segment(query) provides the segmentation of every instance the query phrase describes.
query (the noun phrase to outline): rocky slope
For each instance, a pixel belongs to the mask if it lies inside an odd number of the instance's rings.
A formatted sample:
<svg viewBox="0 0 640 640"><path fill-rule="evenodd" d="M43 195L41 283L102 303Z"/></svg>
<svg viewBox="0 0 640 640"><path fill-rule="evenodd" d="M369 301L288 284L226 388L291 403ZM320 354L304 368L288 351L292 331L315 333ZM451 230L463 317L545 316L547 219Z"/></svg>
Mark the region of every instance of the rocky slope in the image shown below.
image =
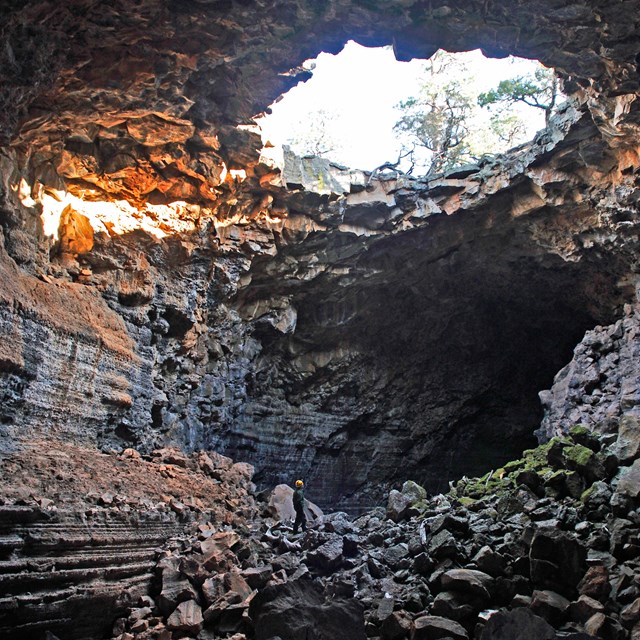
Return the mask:
<svg viewBox="0 0 640 640"><path fill-rule="evenodd" d="M517 3L329 2L185 3L174 0L143 0L139 4L10 0L2 29L2 124L6 142L0 150L2 243L0 296L1 452L9 452L45 435L108 450L134 446L146 452L170 443L186 450L211 447L255 464L263 487L284 481L293 468L322 488L320 502L353 510L375 503L399 479L400 468L432 489L444 489L448 480L499 464L529 445L542 416L537 395L570 360L572 349L593 326L613 326L636 301L637 239L637 44L629 22L635 3ZM299 66L306 56L339 49L349 36L369 45L393 44L398 59L429 55L437 45L456 50L479 46L490 54L533 56L558 69L572 101L549 130L506 158L490 159L427 183L392 173L373 176L307 160L259 156L259 137L245 125L277 95L306 75ZM632 366L611 377L607 395L628 397L637 371Z"/></svg>
<svg viewBox="0 0 640 640"><path fill-rule="evenodd" d="M575 640L637 638L640 631L640 585L637 580L640 524L638 513L640 444L637 419L627 417L616 431L597 438L583 426L574 427L569 437L557 438L484 477L459 481L448 494L428 497L422 487L410 481L389 496L387 511L379 509L353 520L343 513L331 513L304 535L292 536L290 527L271 520L268 508L244 532L205 529L158 555L157 571L161 578L154 592L115 624L114 637L123 640L179 637L296 640L306 638L341 640L372 637L387 640L447 638L491 640L571 638Z"/></svg>
<svg viewBox="0 0 640 640"><path fill-rule="evenodd" d="M588 332L574 350L574 357L555 377L553 387L548 391L541 392L540 397L546 412L540 430L541 437L548 437L567 432L572 425L583 423L605 426L616 421L625 413L638 416L640 401L640 372L638 368L640 352L640 331L637 305L626 307L623 315L615 324L605 327L599 326Z"/></svg>
<svg viewBox="0 0 640 640"><path fill-rule="evenodd" d="M0 637L25 639L48 638L102 638L108 635L115 620L154 588L157 550L166 547L171 539L183 539L198 527L232 527L240 529L257 513L254 500L248 493L253 489L250 466L202 452L190 459L174 450L159 450L144 461L136 451L129 449L119 456L100 454L90 449L48 441L34 443L33 447L14 456L0 468L4 496L0 502Z"/></svg>
<svg viewBox="0 0 640 640"><path fill-rule="evenodd" d="M504 640L513 638L626 640L636 638L640 627L640 586L638 582L640 430L636 416L627 415L598 436L581 425L478 479L461 478L446 494L432 496L411 480L389 494L387 508L378 508L353 520L345 513L324 514L305 534L291 534L290 488L254 495L250 467L204 451L189 457L176 450L161 449L145 459L132 449L117 458L74 447L31 451L0 470L9 494L0 507L2 518L0 572L0 629L3 638L166 640L173 638L298 639L380 638L386 640L433 638Z"/></svg>

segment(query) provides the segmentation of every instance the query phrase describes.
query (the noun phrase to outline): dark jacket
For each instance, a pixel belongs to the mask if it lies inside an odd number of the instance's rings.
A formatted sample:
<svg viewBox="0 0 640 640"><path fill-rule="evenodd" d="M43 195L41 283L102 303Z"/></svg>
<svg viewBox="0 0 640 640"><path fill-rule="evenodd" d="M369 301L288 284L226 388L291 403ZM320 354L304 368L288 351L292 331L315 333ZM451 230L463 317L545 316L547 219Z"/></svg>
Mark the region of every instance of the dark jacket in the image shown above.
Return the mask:
<svg viewBox="0 0 640 640"><path fill-rule="evenodd" d="M303 510L304 506L304 494L302 488L298 488L294 490L293 497L293 504L295 511L299 511Z"/></svg>

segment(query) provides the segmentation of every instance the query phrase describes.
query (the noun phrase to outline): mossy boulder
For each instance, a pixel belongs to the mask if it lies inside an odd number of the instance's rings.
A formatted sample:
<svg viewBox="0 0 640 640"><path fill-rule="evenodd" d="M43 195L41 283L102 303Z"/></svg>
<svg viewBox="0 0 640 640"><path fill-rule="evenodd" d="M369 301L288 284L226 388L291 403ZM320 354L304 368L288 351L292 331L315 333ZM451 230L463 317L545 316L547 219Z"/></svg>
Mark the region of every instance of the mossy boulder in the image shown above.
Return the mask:
<svg viewBox="0 0 640 640"><path fill-rule="evenodd" d="M524 451L522 458L507 463L502 467L487 473L479 478L463 478L454 485L450 495L460 501L464 499L471 504L489 497L509 495L524 487L538 495L544 494L552 498L570 497L576 500L580 499L587 487L596 480L606 477L605 454L600 452L600 443L585 425L575 425L568 437L555 437L538 447Z"/></svg>
<svg viewBox="0 0 640 640"><path fill-rule="evenodd" d="M565 448L564 453L567 468L578 472L587 480L591 482L605 478L606 472L604 465L599 455L589 448L582 445L573 445L575 446Z"/></svg>
<svg viewBox="0 0 640 640"><path fill-rule="evenodd" d="M596 435L595 436L585 424L578 424L569 429L569 437L574 443L582 445L589 448L595 452L600 451L601 445Z"/></svg>
<svg viewBox="0 0 640 640"><path fill-rule="evenodd" d="M422 486L411 480L404 481L401 491L401 493L405 496L410 499L410 504L414 505L417 503L425 500L427 496L427 491Z"/></svg>

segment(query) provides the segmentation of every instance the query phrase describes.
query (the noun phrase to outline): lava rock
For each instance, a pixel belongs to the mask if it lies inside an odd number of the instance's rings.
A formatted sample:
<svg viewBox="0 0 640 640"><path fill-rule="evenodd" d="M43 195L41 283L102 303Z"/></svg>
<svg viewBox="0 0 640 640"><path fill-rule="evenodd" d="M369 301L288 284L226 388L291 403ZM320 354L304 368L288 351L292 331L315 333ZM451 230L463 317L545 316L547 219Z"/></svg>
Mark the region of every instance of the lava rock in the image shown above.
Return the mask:
<svg viewBox="0 0 640 640"><path fill-rule="evenodd" d="M173 631L182 632L189 634L197 634L202 627L203 621L202 611L199 605L193 600L189 600L179 604L175 611L169 617L167 621L167 627Z"/></svg>
<svg viewBox="0 0 640 640"><path fill-rule="evenodd" d="M491 616L481 633L480 640L556 640L556 634L554 628L547 622L526 608L518 608L508 612L499 612Z"/></svg>
<svg viewBox="0 0 640 640"><path fill-rule="evenodd" d="M335 598L325 601L320 589L311 582L298 580L284 584L267 587L254 597L249 608L249 614L254 623L256 640L268 640L277 636L284 640L302 640L307 637L309 629L321 629L321 637L336 640L366 640L363 611L362 605L357 600Z"/></svg>
<svg viewBox="0 0 640 640"><path fill-rule="evenodd" d="M571 602L558 593L548 590L537 590L533 592L530 608L532 612L539 615L556 626L565 620Z"/></svg>
<svg viewBox="0 0 640 640"><path fill-rule="evenodd" d="M618 437L613 449L614 452L621 464L628 464L640 457L640 421L637 416L627 414L620 419L618 430Z"/></svg>
<svg viewBox="0 0 640 640"><path fill-rule="evenodd" d="M442 575L441 580L442 587L449 590L458 591L482 598L490 601L490 589L493 583L493 579L488 575L480 571L468 569L454 569L446 572Z"/></svg>
<svg viewBox="0 0 640 640"><path fill-rule="evenodd" d="M414 640L437 640L446 638L450 638L454 640L468 640L468 635L465 629L461 625L454 621L442 617L434 616L423 616L415 619L411 637Z"/></svg>
<svg viewBox="0 0 640 640"><path fill-rule="evenodd" d="M586 551L580 541L573 535L557 529L541 528L535 531L532 539L529 553L530 567L530 578L535 585L561 590L565 588L574 589L585 573Z"/></svg>
<svg viewBox="0 0 640 640"><path fill-rule="evenodd" d="M631 467L622 468L618 475L618 480L616 490L616 494L625 496L636 499L640 496L640 458L633 463Z"/></svg>
<svg viewBox="0 0 640 640"><path fill-rule="evenodd" d="M396 522L399 522L405 518L412 503L411 497L407 496L396 490L392 490L389 495L387 505L386 517Z"/></svg>
<svg viewBox="0 0 640 640"><path fill-rule="evenodd" d="M342 564L343 558L342 554L343 548L343 541L341 537L336 537L326 542L315 550L307 554L307 561L310 566L314 566L326 572L332 571L336 569Z"/></svg>

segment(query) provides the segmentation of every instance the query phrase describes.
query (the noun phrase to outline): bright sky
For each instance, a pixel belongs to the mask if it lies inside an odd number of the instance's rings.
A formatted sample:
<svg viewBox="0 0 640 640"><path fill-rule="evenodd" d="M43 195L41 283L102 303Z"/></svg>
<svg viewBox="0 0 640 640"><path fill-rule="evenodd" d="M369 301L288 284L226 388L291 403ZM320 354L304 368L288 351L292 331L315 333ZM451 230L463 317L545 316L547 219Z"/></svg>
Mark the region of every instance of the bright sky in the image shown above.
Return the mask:
<svg viewBox="0 0 640 640"><path fill-rule="evenodd" d="M294 123L304 120L304 113L323 107L338 114L331 122L341 139L348 141L339 158L332 158L352 168L372 169L386 162L396 161L400 147L391 129L400 116L393 106L417 92L424 61L397 62L390 47L380 48L367 48L350 41L338 55L321 53L316 60L312 78L305 83L301 82L271 107L273 113L260 121L264 139L276 144L286 143ZM534 72L539 62L514 58L487 59L478 50L458 55L467 57L475 76L466 80L476 84L482 92L495 87L501 79ZM530 128L530 137L545 125L542 110L529 109L526 118Z"/></svg>

